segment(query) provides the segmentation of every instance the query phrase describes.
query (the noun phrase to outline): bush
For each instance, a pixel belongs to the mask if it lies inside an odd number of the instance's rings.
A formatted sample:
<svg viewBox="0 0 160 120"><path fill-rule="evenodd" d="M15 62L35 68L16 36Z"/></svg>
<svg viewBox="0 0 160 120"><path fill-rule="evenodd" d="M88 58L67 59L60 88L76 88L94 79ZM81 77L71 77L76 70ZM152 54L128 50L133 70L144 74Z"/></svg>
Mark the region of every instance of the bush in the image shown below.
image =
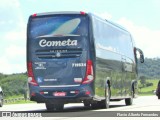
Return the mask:
<svg viewBox="0 0 160 120"><path fill-rule="evenodd" d="M146 87L153 86L153 83L146 83Z"/></svg>
<svg viewBox="0 0 160 120"><path fill-rule="evenodd" d="M17 95L22 95L24 93L23 90L26 89L27 81L27 75L23 73L21 74L19 74L5 75L1 73L0 76L0 84L4 92L5 96L5 97Z"/></svg>

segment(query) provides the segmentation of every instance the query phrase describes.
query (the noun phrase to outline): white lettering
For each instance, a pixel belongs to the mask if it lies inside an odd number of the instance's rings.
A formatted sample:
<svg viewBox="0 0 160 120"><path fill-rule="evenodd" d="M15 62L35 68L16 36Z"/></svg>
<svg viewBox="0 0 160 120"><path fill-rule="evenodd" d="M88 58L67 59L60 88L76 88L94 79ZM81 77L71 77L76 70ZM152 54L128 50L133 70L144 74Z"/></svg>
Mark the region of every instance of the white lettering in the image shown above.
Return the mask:
<svg viewBox="0 0 160 120"><path fill-rule="evenodd" d="M44 81L57 81L57 79L44 79Z"/></svg>
<svg viewBox="0 0 160 120"><path fill-rule="evenodd" d="M44 39L42 39L39 43L39 44L41 47L45 47L46 46L46 42L48 42Z"/></svg>
<svg viewBox="0 0 160 120"><path fill-rule="evenodd" d="M128 116L127 115L126 113L117 113L117 116L124 117Z"/></svg>
<svg viewBox="0 0 160 120"><path fill-rule="evenodd" d="M57 46L77 46L77 40L73 40L67 39L69 40L55 41L48 41L45 39L41 39L43 40L40 40L39 44L41 47L45 47L48 46L46 47Z"/></svg>
<svg viewBox="0 0 160 120"><path fill-rule="evenodd" d="M46 44L47 46L51 46L52 44L51 40L50 42L49 40Z"/></svg>
<svg viewBox="0 0 160 120"><path fill-rule="evenodd" d="M86 67L86 63L72 63L72 67Z"/></svg>
<svg viewBox="0 0 160 120"><path fill-rule="evenodd" d="M62 46L66 46L67 41L66 43L66 41L62 41Z"/></svg>

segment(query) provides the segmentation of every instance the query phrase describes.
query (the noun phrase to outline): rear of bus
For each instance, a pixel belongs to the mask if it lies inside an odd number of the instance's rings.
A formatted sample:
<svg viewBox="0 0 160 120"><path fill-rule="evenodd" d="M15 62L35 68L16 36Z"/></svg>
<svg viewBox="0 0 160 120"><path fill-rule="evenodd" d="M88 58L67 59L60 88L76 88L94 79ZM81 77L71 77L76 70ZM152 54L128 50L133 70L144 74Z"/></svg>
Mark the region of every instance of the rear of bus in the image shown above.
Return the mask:
<svg viewBox="0 0 160 120"><path fill-rule="evenodd" d="M93 81L94 83L93 66L93 62L90 55L89 27L89 18L87 14L83 12L69 12L67 13L61 12L57 13L51 13L35 14L30 17L28 22L27 35L27 63L28 79L30 94L30 99L39 103L44 103L57 104L61 103L63 104L71 102L79 102L87 100L91 100L94 95L94 86Z"/></svg>

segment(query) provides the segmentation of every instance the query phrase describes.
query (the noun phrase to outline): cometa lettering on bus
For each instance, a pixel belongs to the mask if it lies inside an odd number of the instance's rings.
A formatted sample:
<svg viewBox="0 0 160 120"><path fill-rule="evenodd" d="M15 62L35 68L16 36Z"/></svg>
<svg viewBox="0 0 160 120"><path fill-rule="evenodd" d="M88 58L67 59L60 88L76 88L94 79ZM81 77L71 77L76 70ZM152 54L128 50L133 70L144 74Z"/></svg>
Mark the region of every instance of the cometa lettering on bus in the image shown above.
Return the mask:
<svg viewBox="0 0 160 120"><path fill-rule="evenodd" d="M57 46L77 46L77 40L71 40L71 39L59 41L48 41L45 39L41 39L43 40L40 40L39 44L41 47L45 47L48 46L46 47Z"/></svg>

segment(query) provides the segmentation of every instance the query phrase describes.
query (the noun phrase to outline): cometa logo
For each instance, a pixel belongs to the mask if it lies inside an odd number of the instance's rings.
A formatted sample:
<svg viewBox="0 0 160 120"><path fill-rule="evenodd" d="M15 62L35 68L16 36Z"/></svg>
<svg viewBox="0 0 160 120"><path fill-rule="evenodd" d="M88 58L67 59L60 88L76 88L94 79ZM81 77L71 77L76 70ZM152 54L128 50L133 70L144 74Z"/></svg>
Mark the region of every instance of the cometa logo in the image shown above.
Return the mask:
<svg viewBox="0 0 160 120"><path fill-rule="evenodd" d="M59 41L48 41L45 39L41 39L43 40L40 40L39 44L41 47L45 47L58 46L77 46L77 40L71 40L71 39Z"/></svg>

